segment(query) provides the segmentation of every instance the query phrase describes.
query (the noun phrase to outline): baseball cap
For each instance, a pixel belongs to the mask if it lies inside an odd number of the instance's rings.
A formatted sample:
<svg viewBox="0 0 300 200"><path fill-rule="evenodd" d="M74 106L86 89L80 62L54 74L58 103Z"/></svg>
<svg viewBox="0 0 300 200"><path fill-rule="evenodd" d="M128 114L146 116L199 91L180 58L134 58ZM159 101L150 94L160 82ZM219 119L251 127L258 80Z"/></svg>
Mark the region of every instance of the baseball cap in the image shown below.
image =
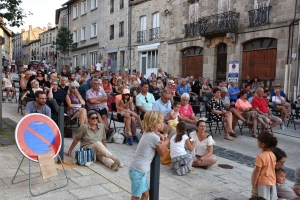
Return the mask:
<svg viewBox="0 0 300 200"><path fill-rule="evenodd" d="M281 85L279 84L275 84L275 87L281 87Z"/></svg>

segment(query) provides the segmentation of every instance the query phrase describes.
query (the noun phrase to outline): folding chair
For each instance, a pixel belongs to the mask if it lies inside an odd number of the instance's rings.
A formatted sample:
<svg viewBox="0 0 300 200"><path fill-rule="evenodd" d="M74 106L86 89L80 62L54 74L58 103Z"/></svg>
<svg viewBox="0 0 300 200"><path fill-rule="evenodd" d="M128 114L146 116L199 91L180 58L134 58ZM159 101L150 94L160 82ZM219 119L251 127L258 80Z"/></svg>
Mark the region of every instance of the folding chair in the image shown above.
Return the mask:
<svg viewBox="0 0 300 200"><path fill-rule="evenodd" d="M115 132L117 131L116 128L123 128L125 131L125 124L123 120L122 121L118 119L117 115L113 114L116 113L117 113L116 104L117 103L111 103L111 108L110 117L110 121L108 126L109 128L112 121L113 123ZM116 127L115 122L116 121L120 123L124 123L124 126L122 127Z"/></svg>
<svg viewBox="0 0 300 200"><path fill-rule="evenodd" d="M300 123L300 121L298 121L298 118L300 118L300 104L298 104L292 103L291 105L292 111L290 117L288 121L287 126L287 128L290 122L293 123L294 123L294 128L296 131L296 123Z"/></svg>

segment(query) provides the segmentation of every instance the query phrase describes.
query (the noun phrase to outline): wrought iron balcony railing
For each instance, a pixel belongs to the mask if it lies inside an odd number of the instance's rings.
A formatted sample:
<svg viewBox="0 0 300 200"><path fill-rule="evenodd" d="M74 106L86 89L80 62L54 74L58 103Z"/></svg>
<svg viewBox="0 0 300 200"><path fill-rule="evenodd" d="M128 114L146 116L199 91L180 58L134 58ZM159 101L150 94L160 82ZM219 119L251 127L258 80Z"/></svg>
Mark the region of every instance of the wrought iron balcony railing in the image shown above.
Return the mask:
<svg viewBox="0 0 300 200"><path fill-rule="evenodd" d="M155 27L157 28L149 29L149 40L151 41L159 39L159 27Z"/></svg>
<svg viewBox="0 0 300 200"><path fill-rule="evenodd" d="M230 12L226 12L215 15L202 18L199 19L200 33L201 36L213 36L224 35L228 32L236 32L238 28L238 23L239 13L234 12L232 11L228 11Z"/></svg>
<svg viewBox="0 0 300 200"><path fill-rule="evenodd" d="M268 7L264 7L257 9L249 11L249 26L252 27L265 25L269 23L269 14L270 6L266 6Z"/></svg>
<svg viewBox="0 0 300 200"><path fill-rule="evenodd" d="M199 27L199 23L197 22L195 23L185 24L185 38L192 37L199 35L199 31L200 31Z"/></svg>
<svg viewBox="0 0 300 200"><path fill-rule="evenodd" d="M137 34L137 43L142 43L146 41L146 35L147 31L145 30L143 31L138 31Z"/></svg>

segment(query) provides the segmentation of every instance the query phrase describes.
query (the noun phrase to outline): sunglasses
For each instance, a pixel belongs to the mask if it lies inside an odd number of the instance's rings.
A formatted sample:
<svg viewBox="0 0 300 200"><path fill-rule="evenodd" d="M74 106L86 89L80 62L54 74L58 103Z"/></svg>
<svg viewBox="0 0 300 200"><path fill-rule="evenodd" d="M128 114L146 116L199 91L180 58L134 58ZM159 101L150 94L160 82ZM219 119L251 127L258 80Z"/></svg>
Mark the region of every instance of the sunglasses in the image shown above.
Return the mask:
<svg viewBox="0 0 300 200"><path fill-rule="evenodd" d="M98 117L91 117L92 121L93 120L97 119L98 121Z"/></svg>
<svg viewBox="0 0 300 200"><path fill-rule="evenodd" d="M148 102L147 97L145 97L145 100L147 104Z"/></svg>
<svg viewBox="0 0 300 200"><path fill-rule="evenodd" d="M130 94L124 94L124 96L130 96Z"/></svg>

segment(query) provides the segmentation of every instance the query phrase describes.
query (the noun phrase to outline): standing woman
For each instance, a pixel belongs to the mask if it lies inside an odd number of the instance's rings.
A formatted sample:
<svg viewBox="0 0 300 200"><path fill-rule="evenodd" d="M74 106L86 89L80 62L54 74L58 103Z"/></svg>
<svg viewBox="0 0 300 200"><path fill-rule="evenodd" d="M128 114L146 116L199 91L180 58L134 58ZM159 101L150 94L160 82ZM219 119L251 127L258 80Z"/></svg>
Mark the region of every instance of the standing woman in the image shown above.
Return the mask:
<svg viewBox="0 0 300 200"><path fill-rule="evenodd" d="M77 89L77 88L76 84L72 83L71 82L69 89L69 93L70 94L66 95L66 102L68 107L67 109L67 113L71 120L75 118L80 119L80 126L81 126L86 123L87 123L87 112L85 108L83 108L81 107L85 105L85 101L82 98Z"/></svg>
<svg viewBox="0 0 300 200"><path fill-rule="evenodd" d="M197 126L197 130L190 133L190 137L196 142L195 152L195 156L193 164L194 167L203 167L207 169L210 166L216 163L217 162L217 158L213 154L213 145L215 145L215 142L212 137L207 133L206 132L206 125L205 121L201 120L199 120L196 125Z"/></svg>
<svg viewBox="0 0 300 200"><path fill-rule="evenodd" d="M208 106L210 110L209 115L209 119L214 121L218 123L219 122L224 122L226 123L225 128L225 135L224 139L230 140L233 141L233 139L229 136L232 135L233 137L237 137L237 135L232 129L232 114L230 111L226 111L222 102L220 99L220 97L221 93L219 88L214 88L213 91L213 98L209 101Z"/></svg>
<svg viewBox="0 0 300 200"><path fill-rule="evenodd" d="M45 79L45 75L43 71L41 70L37 70L37 75L36 79L39 83L39 86L42 88L44 88L44 85L46 81Z"/></svg>

